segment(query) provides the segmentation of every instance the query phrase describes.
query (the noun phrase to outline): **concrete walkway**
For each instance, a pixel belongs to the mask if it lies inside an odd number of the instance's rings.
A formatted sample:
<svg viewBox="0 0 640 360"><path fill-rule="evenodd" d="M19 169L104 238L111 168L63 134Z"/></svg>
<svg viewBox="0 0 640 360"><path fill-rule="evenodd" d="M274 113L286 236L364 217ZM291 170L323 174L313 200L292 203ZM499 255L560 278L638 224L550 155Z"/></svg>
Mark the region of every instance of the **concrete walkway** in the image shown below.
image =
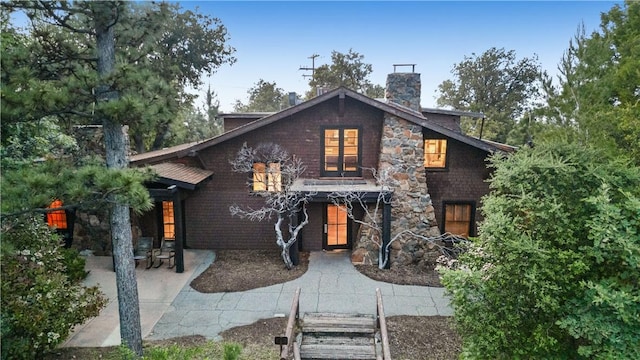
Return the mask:
<svg viewBox="0 0 640 360"><path fill-rule="evenodd" d="M190 281L207 268L215 258L212 252L200 250L186 250L185 255L185 273L177 274L171 270L164 268L137 271L140 296L143 339L163 339L187 335L202 335L211 339L219 339L219 333L232 327L250 324L260 319L288 315L295 289L301 287L300 306L301 317L306 312L327 312L376 314L375 289L381 288L386 316L403 315L420 315L425 316L440 315L451 316L452 311L442 288L397 285L374 281L359 273L350 262L350 252L311 252L308 271L298 279L286 283L242 292L205 294L197 292L189 286ZM117 300L114 296L108 307L102 311L101 315L76 331L64 346L108 346L120 343L117 308ZM109 256L109 271L115 290L115 275L111 269ZM166 288L173 283L174 289ZM89 278L94 275L93 269ZM160 279L150 279L146 276Z"/></svg>
<svg viewBox="0 0 640 360"><path fill-rule="evenodd" d="M166 263L158 268L145 269L143 261L136 269L142 333L143 338L148 336L157 322L170 307L173 301L183 288L189 288L189 284L192 279L206 269L214 261L214 252L202 250L185 250L184 255L185 272L179 274L175 272L175 268L169 270ZM108 304L100 313L98 317L90 319L84 324L76 327L62 347L96 347L113 346L121 344L116 281L113 269L112 256L88 256L86 260L85 270L91 271L83 283L87 286L98 286L108 299Z"/></svg>

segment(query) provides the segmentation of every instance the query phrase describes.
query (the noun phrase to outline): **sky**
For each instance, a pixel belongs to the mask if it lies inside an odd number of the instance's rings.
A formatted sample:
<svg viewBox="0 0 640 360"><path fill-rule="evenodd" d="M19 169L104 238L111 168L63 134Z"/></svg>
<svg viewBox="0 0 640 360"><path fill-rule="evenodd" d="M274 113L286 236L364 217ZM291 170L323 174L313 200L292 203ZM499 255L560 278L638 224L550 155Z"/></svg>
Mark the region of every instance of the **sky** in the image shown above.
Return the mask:
<svg viewBox="0 0 640 360"><path fill-rule="evenodd" d="M227 29L229 37L227 44L235 48L236 63L222 65L214 74L205 77L203 90L193 92L201 95L197 105L202 106L204 95L208 86L215 92L220 103L220 112L232 112L235 101L249 102L247 91L261 79L274 83L286 92L296 92L302 96L309 88L307 75L312 72L298 69L312 66L311 55L316 54L315 66L330 64L332 51L347 53L350 49L364 56L363 62L372 65L373 71L369 78L372 83L384 86L387 74L394 71L393 64L416 64L415 71L421 74L422 86L421 102L423 107L436 107L436 91L439 84L452 77L451 68L466 56L479 55L493 47L515 50L517 59L537 55L543 69L552 74L557 74L557 66L579 26L583 23L588 34L599 28L600 14L609 10L618 2L604 1L449 1L445 2L427 1L408 2L366 1L286 1L282 2L260 1L180 1L181 7L217 17Z"/></svg>

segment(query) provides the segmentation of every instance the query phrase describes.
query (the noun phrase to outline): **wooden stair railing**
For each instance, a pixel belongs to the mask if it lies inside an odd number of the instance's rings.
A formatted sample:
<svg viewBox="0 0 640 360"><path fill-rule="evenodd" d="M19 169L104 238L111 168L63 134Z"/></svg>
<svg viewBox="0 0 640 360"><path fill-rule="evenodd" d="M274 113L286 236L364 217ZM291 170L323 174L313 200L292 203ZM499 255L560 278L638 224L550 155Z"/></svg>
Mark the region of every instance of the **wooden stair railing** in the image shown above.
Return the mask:
<svg viewBox="0 0 640 360"><path fill-rule="evenodd" d="M292 349L293 360L346 359L371 360L391 360L385 313L380 289L376 289L376 315L357 314L321 313L306 313L299 327L300 334L294 337L294 329L299 319L299 307L300 287L295 293L290 312L285 335L276 337L274 342L281 347L280 360L288 360Z"/></svg>
<svg viewBox="0 0 640 360"><path fill-rule="evenodd" d="M295 292L290 311L288 320L287 325L284 336L275 337L275 344L280 346L281 351L280 356L280 360L287 360L289 357L289 352L292 346L293 342L293 332L297 322L299 318L299 300L301 289L298 287Z"/></svg>
<svg viewBox="0 0 640 360"><path fill-rule="evenodd" d="M299 346L302 360L337 359L377 360L376 342L375 338L376 332L376 322L373 314L350 314L328 313L305 313L302 322L302 334Z"/></svg>
<svg viewBox="0 0 640 360"><path fill-rule="evenodd" d="M380 331L380 334L382 346L383 360L391 360L388 334L387 329L386 320L382 298L381 292L379 288L376 289L377 308L376 319L377 327Z"/></svg>

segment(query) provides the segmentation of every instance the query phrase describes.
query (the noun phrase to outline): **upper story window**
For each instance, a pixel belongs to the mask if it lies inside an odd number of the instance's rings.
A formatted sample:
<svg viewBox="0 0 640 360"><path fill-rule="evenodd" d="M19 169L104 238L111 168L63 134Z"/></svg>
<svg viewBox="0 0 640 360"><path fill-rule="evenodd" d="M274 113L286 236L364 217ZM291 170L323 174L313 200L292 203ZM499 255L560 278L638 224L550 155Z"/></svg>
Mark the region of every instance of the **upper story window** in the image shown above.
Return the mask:
<svg viewBox="0 0 640 360"><path fill-rule="evenodd" d="M443 169L446 167L447 143L447 139L428 139L424 141L424 164L425 168L430 169Z"/></svg>
<svg viewBox="0 0 640 360"><path fill-rule="evenodd" d="M324 144L322 167L322 176L328 176L352 177L355 176L361 176L361 131L357 128L351 128L345 127L343 128L328 128L324 129Z"/></svg>
<svg viewBox="0 0 640 360"><path fill-rule="evenodd" d="M277 192L281 191L282 185L282 178L280 164L279 162L272 162L268 163L260 162L253 163L253 191L258 192L268 191L271 192Z"/></svg>

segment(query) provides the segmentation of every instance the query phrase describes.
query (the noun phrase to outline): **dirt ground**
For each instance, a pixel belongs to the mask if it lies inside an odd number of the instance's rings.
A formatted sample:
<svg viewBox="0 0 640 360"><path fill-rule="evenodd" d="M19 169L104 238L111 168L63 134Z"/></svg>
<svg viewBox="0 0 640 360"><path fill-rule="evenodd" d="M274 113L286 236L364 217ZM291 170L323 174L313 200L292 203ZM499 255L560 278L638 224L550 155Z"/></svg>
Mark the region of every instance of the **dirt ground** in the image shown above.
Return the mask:
<svg viewBox="0 0 640 360"><path fill-rule="evenodd" d="M309 252L301 252L299 258L299 265L288 271L278 252L272 251L227 250L225 251L216 251L216 257L214 263L206 270L190 283L191 287L200 292L205 293L228 292L244 291L290 281L302 276L308 270Z"/></svg>
<svg viewBox="0 0 640 360"><path fill-rule="evenodd" d="M217 251L214 263L190 284L195 290L205 293L242 291L276 284L292 280L303 275L308 269L309 253L300 253L300 264L291 270L287 270L277 251ZM393 316L387 318L390 344L392 358L396 360L408 360L457 359L461 349L460 338L452 328L451 318L439 316ZM243 345L273 346L274 336L283 334L286 326L286 318L262 319L250 325L237 327L224 331L221 335L224 340L237 342ZM356 269L366 276L376 280L405 285L441 286L436 272L432 269L411 266L405 269L393 268L389 270L381 270L374 266L356 266ZM63 359L94 359L108 349L94 348L72 348L59 350L44 360ZM207 340L201 336L188 336L160 341L153 341L154 345L163 345L178 344L184 346L203 344Z"/></svg>

